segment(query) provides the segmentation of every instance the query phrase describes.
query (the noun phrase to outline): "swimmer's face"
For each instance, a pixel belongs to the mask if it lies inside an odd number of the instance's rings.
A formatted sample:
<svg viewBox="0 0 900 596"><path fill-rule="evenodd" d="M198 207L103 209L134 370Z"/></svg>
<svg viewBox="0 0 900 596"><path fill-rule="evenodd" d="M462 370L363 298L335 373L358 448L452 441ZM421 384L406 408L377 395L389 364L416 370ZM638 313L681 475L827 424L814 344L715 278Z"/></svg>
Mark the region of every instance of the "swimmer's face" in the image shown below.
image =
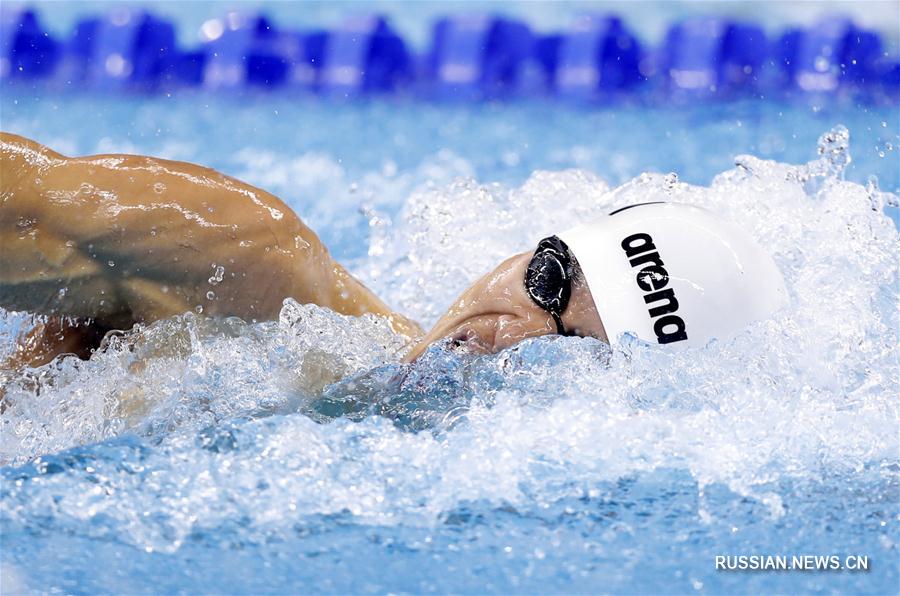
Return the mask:
<svg viewBox="0 0 900 596"><path fill-rule="evenodd" d="M457 346L464 346L470 350L483 353L495 353L528 338L557 333L557 326L550 314L535 303L527 293L524 282L526 270L534 253L517 254L503 262L493 271L476 282L459 297L425 337L404 357L407 362L419 357L431 343L448 338ZM561 316L563 324L570 334L595 337L607 341L606 334L589 290L579 273L574 276L571 296L568 306Z"/></svg>

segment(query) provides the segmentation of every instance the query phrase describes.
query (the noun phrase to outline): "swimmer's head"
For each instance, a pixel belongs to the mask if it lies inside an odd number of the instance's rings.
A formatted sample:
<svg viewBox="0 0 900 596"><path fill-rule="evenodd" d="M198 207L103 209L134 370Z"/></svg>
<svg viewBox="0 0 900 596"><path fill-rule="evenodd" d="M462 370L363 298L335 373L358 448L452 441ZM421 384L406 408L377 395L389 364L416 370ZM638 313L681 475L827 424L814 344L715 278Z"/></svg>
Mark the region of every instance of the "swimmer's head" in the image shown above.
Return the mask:
<svg viewBox="0 0 900 596"><path fill-rule="evenodd" d="M430 343L446 337L482 352L496 352L526 338L555 333L595 337L616 345L626 333L648 342L670 346L702 345L714 338L725 339L752 322L768 317L788 301L782 276L772 259L747 233L706 210L682 204L648 203L623 208L601 219L542 240L535 251L513 256L464 292L424 339L413 349L407 359L417 358Z"/></svg>

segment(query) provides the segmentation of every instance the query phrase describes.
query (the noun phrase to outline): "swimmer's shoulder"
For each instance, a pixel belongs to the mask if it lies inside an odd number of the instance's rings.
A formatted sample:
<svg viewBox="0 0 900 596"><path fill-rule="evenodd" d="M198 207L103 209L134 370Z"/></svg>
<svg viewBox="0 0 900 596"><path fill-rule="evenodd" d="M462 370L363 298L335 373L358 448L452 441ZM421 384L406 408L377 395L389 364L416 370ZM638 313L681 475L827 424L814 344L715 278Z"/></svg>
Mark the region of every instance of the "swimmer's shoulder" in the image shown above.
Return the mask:
<svg viewBox="0 0 900 596"><path fill-rule="evenodd" d="M51 167L65 157L46 146L38 142L16 134L0 131L0 184L5 189L11 189L29 181L29 174Z"/></svg>
<svg viewBox="0 0 900 596"><path fill-rule="evenodd" d="M50 158L61 158L63 156L44 145L38 142L20 135L4 131L0 131L0 152L4 157L43 156Z"/></svg>

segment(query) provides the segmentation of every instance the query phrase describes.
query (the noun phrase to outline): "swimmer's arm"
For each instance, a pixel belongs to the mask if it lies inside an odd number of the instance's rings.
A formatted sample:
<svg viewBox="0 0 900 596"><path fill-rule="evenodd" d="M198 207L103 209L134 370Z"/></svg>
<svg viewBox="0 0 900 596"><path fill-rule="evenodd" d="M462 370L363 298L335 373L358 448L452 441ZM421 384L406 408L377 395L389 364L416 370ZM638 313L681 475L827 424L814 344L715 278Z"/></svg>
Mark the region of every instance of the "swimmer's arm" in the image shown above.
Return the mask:
<svg viewBox="0 0 900 596"><path fill-rule="evenodd" d="M52 316L40 321L18 337L13 351L0 359L0 414L7 408L6 398L7 384L17 372L23 369L39 367L48 363L61 354L74 354L83 359L89 357L93 349L100 344L106 329L94 325L81 323L60 317Z"/></svg>
<svg viewBox="0 0 900 596"><path fill-rule="evenodd" d="M320 305L344 314L357 315L369 312L389 317L396 330L412 336L419 334L417 326L398 315L333 260L318 238L285 204L271 194L207 168L188 163L129 155L103 155L67 158L35 142L10 134L0 134L0 249L14 257L0 267L0 306L33 312L95 318L126 318L146 322L201 306L208 313L252 319L276 318L285 297ZM74 290L60 298L59 290L75 279ZM107 296L108 314L97 302L98 293ZM48 279L58 281L49 291L40 284ZM2 304L2 298L14 296L13 304ZM8 291L20 281L19 291Z"/></svg>
<svg viewBox="0 0 900 596"><path fill-rule="evenodd" d="M0 371L12 371L27 367L38 367L48 363L61 354L74 354L82 358L88 358L92 348L101 341L106 330L56 316L52 316L39 321L20 336L13 352L0 362Z"/></svg>

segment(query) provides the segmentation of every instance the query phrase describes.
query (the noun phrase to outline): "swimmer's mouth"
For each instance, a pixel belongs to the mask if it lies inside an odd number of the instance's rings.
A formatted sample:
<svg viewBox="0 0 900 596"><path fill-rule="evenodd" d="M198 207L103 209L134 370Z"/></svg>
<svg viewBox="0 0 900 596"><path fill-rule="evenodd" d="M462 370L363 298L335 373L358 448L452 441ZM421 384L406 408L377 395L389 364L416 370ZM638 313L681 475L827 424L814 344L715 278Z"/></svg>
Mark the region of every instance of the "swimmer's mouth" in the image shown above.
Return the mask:
<svg viewBox="0 0 900 596"><path fill-rule="evenodd" d="M436 342L443 342L447 349L454 352L465 352L477 354L493 353L500 320L506 313L483 313L449 325L449 329L437 331L434 329L403 359L409 362L414 360L427 350L428 346Z"/></svg>
<svg viewBox="0 0 900 596"><path fill-rule="evenodd" d="M489 353L490 351L478 338L467 337L464 333L459 333L452 336L447 339L446 345L450 351L455 352L459 351L473 353Z"/></svg>

